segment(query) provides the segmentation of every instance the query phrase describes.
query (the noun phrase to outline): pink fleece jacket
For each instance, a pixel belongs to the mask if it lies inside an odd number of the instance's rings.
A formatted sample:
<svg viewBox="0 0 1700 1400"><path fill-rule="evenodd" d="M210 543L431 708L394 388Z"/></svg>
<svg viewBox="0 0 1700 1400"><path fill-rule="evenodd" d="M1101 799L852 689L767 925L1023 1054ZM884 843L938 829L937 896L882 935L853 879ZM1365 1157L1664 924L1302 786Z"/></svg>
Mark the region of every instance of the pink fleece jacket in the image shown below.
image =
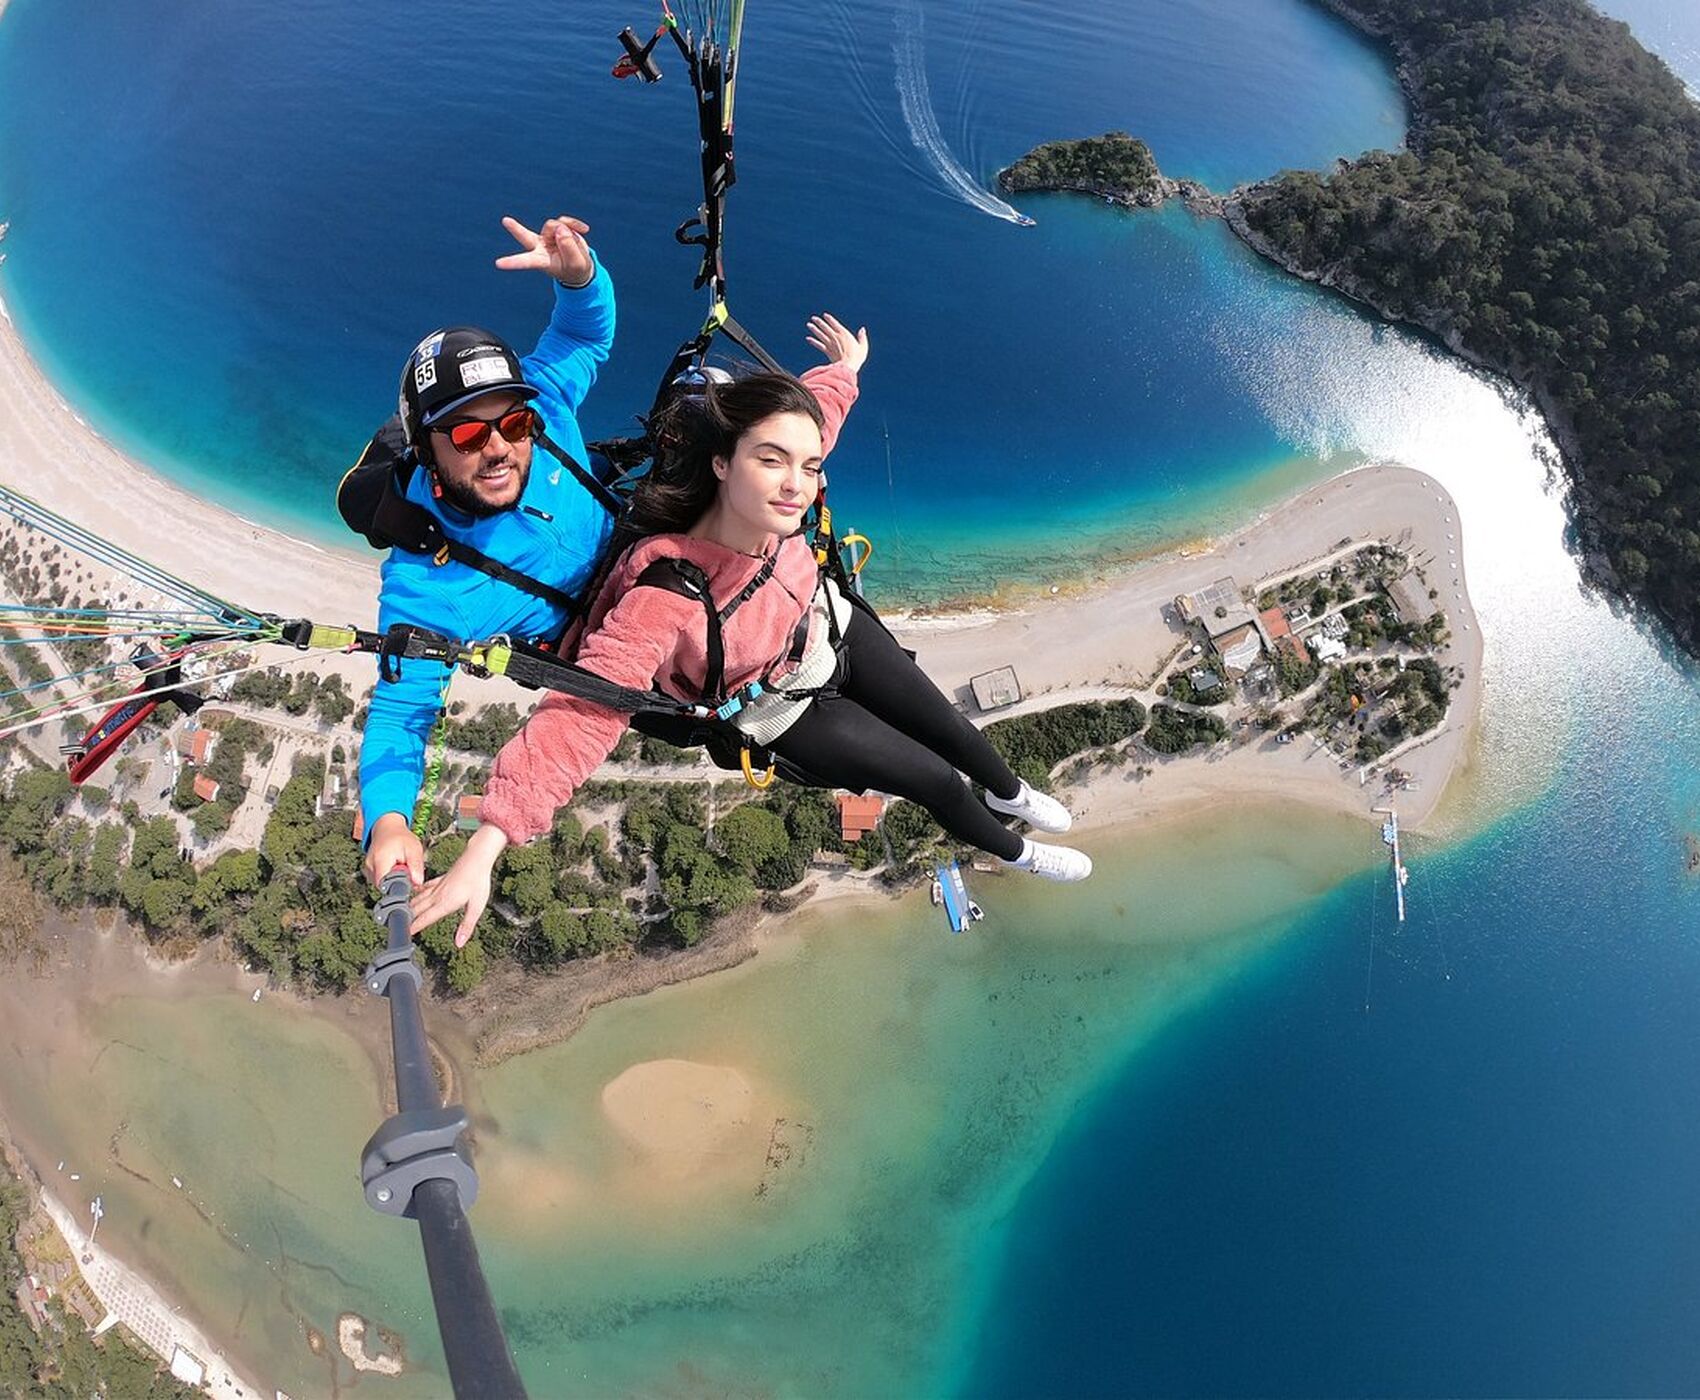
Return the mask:
<svg viewBox="0 0 1700 1400"><path fill-rule="evenodd" d="M668 533L641 539L619 559L592 607L575 658L582 667L623 685L641 689L654 685L681 700L699 700L707 673L705 608L700 600L657 588L631 586L648 565L659 558L685 558L703 568L720 607L739 593L765 561L706 540ZM496 756L479 818L498 827L517 845L549 829L555 813L609 754L627 726L627 713L553 693L540 702L521 731ZM772 576L723 624L724 676L728 691L771 674L778 681L798 623L808 610L820 577L809 541L800 534L770 541L769 554L777 552ZM813 368L802 376L824 411L823 453L830 454L858 390L856 374L840 364ZM820 624L818 614L811 625L811 643Z"/></svg>

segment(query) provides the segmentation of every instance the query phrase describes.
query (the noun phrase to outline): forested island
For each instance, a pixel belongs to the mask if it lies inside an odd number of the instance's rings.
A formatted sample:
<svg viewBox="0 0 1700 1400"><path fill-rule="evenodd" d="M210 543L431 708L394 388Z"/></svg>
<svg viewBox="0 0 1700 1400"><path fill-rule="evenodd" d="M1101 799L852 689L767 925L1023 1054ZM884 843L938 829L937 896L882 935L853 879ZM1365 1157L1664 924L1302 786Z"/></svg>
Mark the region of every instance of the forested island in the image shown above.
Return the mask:
<svg viewBox="0 0 1700 1400"><path fill-rule="evenodd" d="M1325 173L1293 171L1236 190L1219 203L1232 228L1252 246L1297 275L1329 285L1388 317L1427 330L1467 360L1507 376L1535 398L1559 443L1573 488L1573 513L1591 574L1662 616L1690 651L1700 650L1700 109L1663 62L1640 47L1627 26L1570 0L1319 0L1342 18L1393 47L1412 116L1408 151L1373 152ZM1082 188L1124 166L1122 140L1112 136L1043 146L1021 163L1058 177L1044 188Z"/></svg>
<svg viewBox="0 0 1700 1400"><path fill-rule="evenodd" d="M1208 191L1194 182L1173 180L1163 175L1146 143L1126 132L1112 131L1101 136L1050 142L1038 146L998 175L1000 187L1007 193L1058 191L1092 194L1114 203L1150 208L1177 194L1209 197Z"/></svg>

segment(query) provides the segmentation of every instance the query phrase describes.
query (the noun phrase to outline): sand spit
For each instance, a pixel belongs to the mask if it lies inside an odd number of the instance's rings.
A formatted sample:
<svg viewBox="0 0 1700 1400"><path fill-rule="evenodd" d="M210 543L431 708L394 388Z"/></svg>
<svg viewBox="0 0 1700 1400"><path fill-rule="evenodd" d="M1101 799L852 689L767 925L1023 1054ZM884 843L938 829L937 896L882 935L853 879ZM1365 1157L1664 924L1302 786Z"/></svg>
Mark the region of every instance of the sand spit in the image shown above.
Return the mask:
<svg viewBox="0 0 1700 1400"><path fill-rule="evenodd" d="M752 1158L758 1161L762 1142L755 1114L756 1094L748 1079L738 1069L678 1059L661 1059L633 1065L611 1080L601 1092L601 1108L620 1135L656 1174L673 1179L691 1177L728 1158Z"/></svg>

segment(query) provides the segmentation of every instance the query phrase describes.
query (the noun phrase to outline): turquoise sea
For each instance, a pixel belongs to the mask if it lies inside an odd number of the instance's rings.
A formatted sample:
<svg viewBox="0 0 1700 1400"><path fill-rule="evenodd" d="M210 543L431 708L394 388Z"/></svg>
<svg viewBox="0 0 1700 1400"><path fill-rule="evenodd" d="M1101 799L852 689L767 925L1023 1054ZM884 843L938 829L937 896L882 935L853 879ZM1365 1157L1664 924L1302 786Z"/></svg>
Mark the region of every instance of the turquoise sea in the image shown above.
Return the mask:
<svg viewBox="0 0 1700 1400"><path fill-rule="evenodd" d="M1022 0L874 4L751 12L731 259L736 310L773 347L792 351L817 305L870 325L877 351L832 484L853 522L880 535L886 597L990 592L1210 529L1360 460L1408 461L1452 491L1488 649L1482 736L1438 833L1413 843L1412 922L1395 931L1374 827L1263 815L1104 838L1100 874L1084 896L988 883L984 934L947 942L919 910L819 916L818 933L731 975L603 1011L568 1046L511 1063L475 1085L492 1184L474 1219L535 1393L1007 1394L1695 1394L1700 1242L1689 1227L1700 1142L1694 1113L1697 882L1683 871L1683 832L1700 830L1700 693L1693 667L1579 585L1544 430L1512 393L1258 262L1214 224L1044 197L1022 230L951 192L956 167L981 181L1036 140L1124 127L1148 139L1165 169L1220 186L1401 141L1404 108L1384 56L1302 0L1173 0L1135 13L1094 0L1065 18ZM163 11L12 0L0 24L0 219L12 219L0 291L34 351L81 410L141 457L256 516L325 534L318 498L390 400L399 355L435 320L480 319L519 339L538 315L539 289L491 270L501 213L582 212L622 289L621 343L587 415L592 431L617 428L700 310L669 229L695 202L682 84L637 93L607 79L614 32L638 16L601 2L517 18L493 5L311 3L249 12L196 0ZM303 1065L297 1092L327 1107L318 1134L213 1135L147 1078L170 1018L118 1004L104 1033L140 1048L120 1094L77 1127L49 1070L7 1069L0 1102L34 1142L105 1137L122 1116L156 1165L191 1163L241 1232L268 1231L290 1272L239 1261L132 1180L113 1229L295 1393L314 1393L290 1319L358 1305L431 1354L412 1242L330 1193L328 1153L355 1154L366 1127L334 1053ZM595 1088L624 1063L674 1054L739 1065L819 1143L789 1196L597 1200L616 1148L596 1125ZM303 1033L278 1012L208 1007L206 1026L290 1053ZM1694 32L1679 6L1613 4L1650 42ZM921 75L935 123L912 130Z"/></svg>

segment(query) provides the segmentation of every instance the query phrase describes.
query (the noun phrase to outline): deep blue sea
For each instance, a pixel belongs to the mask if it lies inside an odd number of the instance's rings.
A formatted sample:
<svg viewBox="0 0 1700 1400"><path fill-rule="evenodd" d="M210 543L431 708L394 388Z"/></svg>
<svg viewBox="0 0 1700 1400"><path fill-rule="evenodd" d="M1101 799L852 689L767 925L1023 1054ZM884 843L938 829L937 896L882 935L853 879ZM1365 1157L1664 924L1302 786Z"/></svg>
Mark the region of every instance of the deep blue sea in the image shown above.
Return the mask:
<svg viewBox="0 0 1700 1400"><path fill-rule="evenodd" d="M1022 1198L962 1393L979 1397L1170 1395L1692 1395L1700 1391L1700 1198L1692 1188L1700 1151L1690 1086L1700 1082L1700 1046L1689 1011L1700 992L1696 879L1682 870L1678 835L1700 829L1700 676L1661 644L1607 623L1609 662L1543 667L1536 645L1498 671L1520 693L1527 722L1548 718L1556 674L1571 671L1570 705L1555 783L1541 798L1420 863L1408 925L1395 927L1386 873L1340 888L1295 932L1103 1084ZM1699 92L1700 7L1683 0L1598 0ZM1549 614L1577 614L1552 577L1527 592L1519 612L1553 646L1591 644Z"/></svg>
<svg viewBox="0 0 1700 1400"><path fill-rule="evenodd" d="M730 256L735 310L774 350L803 362L802 320L819 306L870 326L876 349L832 485L853 522L879 535L891 595L989 591L1245 515L1300 482L1368 458L1395 458L1429 470L1460 499L1472 583L1488 640L1488 713L1452 837L1413 843L1412 922L1395 931L1385 874L1347 883L1097 1086L1019 1195L984 1276L959 1280L948 1312L976 1313L955 1374L916 1376L916 1388L977 1394L1700 1394L1700 1196L1697 890L1683 867L1682 833L1700 830L1700 691L1693 671L1578 586L1537 423L1496 387L1261 264L1214 225L1051 197L1023 205L1038 227L1016 228L961 191L1039 140L1124 127L1148 139L1165 169L1219 186L1402 141L1403 102L1379 52L1299 0L1173 0L1132 10L1094 0L1062 16L1029 0L839 3L751 12ZM618 428L702 309L670 229L696 202L684 84L637 92L608 78L613 33L638 15L602 1L536 12L442 0L252 8L192 0L166 8L12 0L0 25L0 218L13 220L0 290L35 352L83 412L144 459L249 513L327 538L329 487L390 402L401 355L432 323L477 319L523 341L548 302L537 282L493 271L502 214L581 213L621 287L621 340L585 415L592 433ZM1610 4L1694 84L1694 10L1652 0Z"/></svg>
<svg viewBox="0 0 1700 1400"><path fill-rule="evenodd" d="M1700 730L1693 671L1650 666L1660 692L1582 725L1553 792L1451 850L1412 846L1411 920L1396 929L1388 876L1361 877L1322 902L1299 928L1134 1059L1085 1106L1022 1201L964 1394L979 1397L1169 1395L1693 1395L1700 1386L1700 1201L1693 1187L1700 1151L1694 1100L1700 1057L1692 1010L1700 990L1695 878L1683 872L1676 830L1696 825L1694 758Z"/></svg>

